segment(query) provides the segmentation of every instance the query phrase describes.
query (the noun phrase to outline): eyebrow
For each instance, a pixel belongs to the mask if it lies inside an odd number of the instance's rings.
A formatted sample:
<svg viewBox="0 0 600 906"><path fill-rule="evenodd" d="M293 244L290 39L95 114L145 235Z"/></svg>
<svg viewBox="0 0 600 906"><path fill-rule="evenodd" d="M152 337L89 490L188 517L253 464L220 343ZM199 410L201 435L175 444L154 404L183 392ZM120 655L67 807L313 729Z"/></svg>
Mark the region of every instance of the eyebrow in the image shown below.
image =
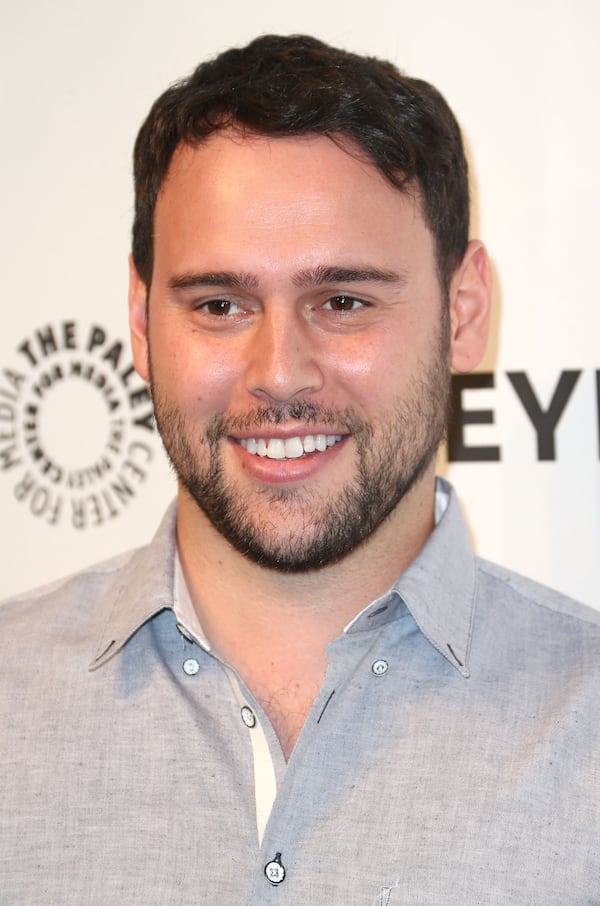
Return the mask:
<svg viewBox="0 0 600 906"><path fill-rule="evenodd" d="M332 266L322 265L300 271L292 277L293 284L299 288L309 288L332 284L369 283L377 283L392 284L400 287L406 285L407 279L405 273L372 267ZM222 271L210 272L186 273L172 277L168 284L170 289L191 289L205 287L225 287L254 292L259 286L259 279L251 274Z"/></svg>
<svg viewBox="0 0 600 906"><path fill-rule="evenodd" d="M372 267L317 266L300 272L293 277L293 284L300 288L306 288L328 284L345 283L380 283L402 285L406 284L407 278L404 273Z"/></svg>
<svg viewBox="0 0 600 906"><path fill-rule="evenodd" d="M227 287L246 290L254 290L258 288L258 280L255 276L248 274L237 274L233 272L224 271L222 272L188 273L172 277L169 281L168 285L170 289L182 289L206 287Z"/></svg>

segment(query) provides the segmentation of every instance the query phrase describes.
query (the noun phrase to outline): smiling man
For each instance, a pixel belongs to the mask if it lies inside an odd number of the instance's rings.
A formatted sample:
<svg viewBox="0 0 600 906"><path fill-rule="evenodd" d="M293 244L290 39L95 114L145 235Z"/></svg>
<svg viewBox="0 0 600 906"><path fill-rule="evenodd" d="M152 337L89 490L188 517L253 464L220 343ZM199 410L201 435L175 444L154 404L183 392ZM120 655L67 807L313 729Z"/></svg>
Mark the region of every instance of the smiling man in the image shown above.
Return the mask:
<svg viewBox="0 0 600 906"><path fill-rule="evenodd" d="M151 545L2 608L3 638L27 640L45 660L44 674L31 673L29 658L6 654L3 702L10 730L0 842L6 903L117 904L424 904L590 904L600 902L599 615L475 556L453 490L433 473L447 418L450 372L475 368L485 349L491 287L489 260L481 242L469 239L467 170L458 127L443 98L427 83L405 77L388 63L339 51L310 38L270 36L204 64L157 100L139 134L135 152L136 205L130 287L130 319L135 365L152 388L158 426L178 479L178 497Z"/></svg>

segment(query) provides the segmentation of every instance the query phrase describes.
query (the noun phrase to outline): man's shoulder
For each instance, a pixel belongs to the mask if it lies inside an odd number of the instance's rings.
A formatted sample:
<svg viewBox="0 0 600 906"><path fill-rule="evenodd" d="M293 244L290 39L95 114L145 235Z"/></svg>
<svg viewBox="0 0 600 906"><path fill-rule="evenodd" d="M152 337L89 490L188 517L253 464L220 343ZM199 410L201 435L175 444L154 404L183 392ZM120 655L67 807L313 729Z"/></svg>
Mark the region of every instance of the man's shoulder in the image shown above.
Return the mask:
<svg viewBox="0 0 600 906"><path fill-rule="evenodd" d="M512 570L487 560L478 558L477 562L479 597L484 607L497 608L505 606L508 611L517 611L520 625L529 619L535 622L547 622L557 628L559 623L565 626L571 626L574 632L588 632L600 640L600 611L571 597Z"/></svg>
<svg viewBox="0 0 600 906"><path fill-rule="evenodd" d="M175 529L176 507L174 503L168 509L156 533L150 543L115 555L65 577L9 598L0 603L0 627L22 625L29 634L43 632L45 626L56 628L57 623L68 627L72 621L80 622L90 618L97 621L104 602L111 609L118 600L122 610L132 607L138 600L143 606L170 585L175 545Z"/></svg>
<svg viewBox="0 0 600 906"><path fill-rule="evenodd" d="M595 691L600 680L600 612L564 594L502 566L477 558L475 592L470 635L470 667L472 676L487 677L488 688L507 688L511 697L519 690L518 695L537 694L551 695L552 688L557 692L567 684L581 684L589 689L586 693L594 714L598 716L598 698Z"/></svg>
<svg viewBox="0 0 600 906"><path fill-rule="evenodd" d="M107 587L122 571L126 570L131 561L142 548L121 553L53 581L11 596L0 602L0 624L21 622L25 624L48 620L53 612L58 612L66 621L72 618L71 611L73 607L80 617L87 611L93 609Z"/></svg>

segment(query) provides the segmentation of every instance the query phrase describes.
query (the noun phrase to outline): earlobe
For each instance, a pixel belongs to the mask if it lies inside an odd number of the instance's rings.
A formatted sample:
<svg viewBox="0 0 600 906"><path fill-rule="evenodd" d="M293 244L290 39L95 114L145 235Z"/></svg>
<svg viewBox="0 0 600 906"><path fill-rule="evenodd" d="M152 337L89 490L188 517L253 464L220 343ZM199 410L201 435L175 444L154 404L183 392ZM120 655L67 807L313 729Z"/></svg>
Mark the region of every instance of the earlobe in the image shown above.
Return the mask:
<svg viewBox="0 0 600 906"><path fill-rule="evenodd" d="M148 293L146 285L140 276L130 254L129 261L129 318L130 336L134 365L138 373L144 381L149 382L147 319L147 301Z"/></svg>
<svg viewBox="0 0 600 906"><path fill-rule="evenodd" d="M492 279L490 261L484 245L478 240L472 240L459 267L452 278L450 290L451 352L451 367L456 371L463 373L473 370L480 362L485 352L489 330L492 289Z"/></svg>

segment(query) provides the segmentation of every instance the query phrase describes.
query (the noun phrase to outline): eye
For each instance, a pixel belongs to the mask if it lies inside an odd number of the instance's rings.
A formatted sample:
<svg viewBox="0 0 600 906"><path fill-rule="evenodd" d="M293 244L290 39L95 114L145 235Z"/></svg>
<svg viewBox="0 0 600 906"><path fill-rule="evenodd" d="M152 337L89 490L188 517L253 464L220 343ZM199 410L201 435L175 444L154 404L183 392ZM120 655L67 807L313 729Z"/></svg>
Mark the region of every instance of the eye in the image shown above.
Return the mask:
<svg viewBox="0 0 600 906"><path fill-rule="evenodd" d="M347 312L356 311L363 307L365 307L367 303L350 295L343 294L339 294L328 299L323 306L324 309L342 313Z"/></svg>
<svg viewBox="0 0 600 906"><path fill-rule="evenodd" d="M214 316L224 316L236 314L242 311L239 305L229 300L216 298L206 301L197 306L198 309Z"/></svg>

